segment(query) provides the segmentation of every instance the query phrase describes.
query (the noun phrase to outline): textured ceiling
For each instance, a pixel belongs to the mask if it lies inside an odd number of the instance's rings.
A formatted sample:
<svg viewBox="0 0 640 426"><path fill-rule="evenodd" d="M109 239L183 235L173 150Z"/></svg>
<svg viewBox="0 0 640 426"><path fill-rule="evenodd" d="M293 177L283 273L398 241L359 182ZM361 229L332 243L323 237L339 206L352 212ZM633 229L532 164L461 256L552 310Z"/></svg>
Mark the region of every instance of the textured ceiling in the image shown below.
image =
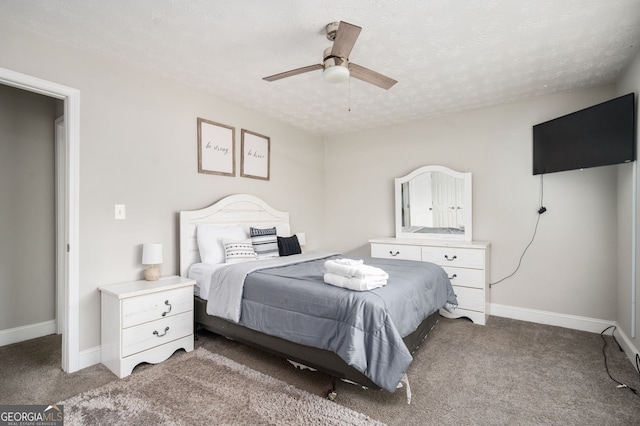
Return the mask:
<svg viewBox="0 0 640 426"><path fill-rule="evenodd" d="M261 0L0 0L0 22L8 20L49 38L126 63L136 69L156 73L319 134L343 133L566 91L612 83L637 52L640 40L640 0L325 0L321 1ZM342 20L363 28L349 59L399 81L389 92L355 79L339 84L327 84L316 71L269 83L261 77L321 62L323 50L331 45L324 35L326 23Z"/></svg>

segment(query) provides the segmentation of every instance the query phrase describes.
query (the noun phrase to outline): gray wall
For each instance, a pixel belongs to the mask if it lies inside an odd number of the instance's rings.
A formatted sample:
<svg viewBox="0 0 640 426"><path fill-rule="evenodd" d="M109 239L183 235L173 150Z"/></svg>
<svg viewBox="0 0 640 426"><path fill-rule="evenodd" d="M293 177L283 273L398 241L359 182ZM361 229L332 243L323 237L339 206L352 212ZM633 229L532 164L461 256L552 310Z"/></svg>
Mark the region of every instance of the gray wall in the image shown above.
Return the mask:
<svg viewBox="0 0 640 426"><path fill-rule="evenodd" d="M438 164L473 173L474 239L492 242L491 280L496 280L512 272L533 232L540 195L540 177L531 175L531 125L614 97L618 88L609 86L454 114L450 116L339 136L320 137L303 132L233 103L111 62L33 35L11 24L0 27L0 40L10 40L0 48L0 66L81 90L80 157L80 349L88 349L99 345L99 285L141 278L140 244L155 240L165 243L163 274L178 274L176 214L179 210L201 208L233 192L259 195L278 209L290 211L293 231L307 232L308 249L333 249L357 255L368 254L368 238L393 235L393 179L425 164ZM626 166L613 166L547 175L544 179L544 203L548 210L541 218L537 238L527 254L518 274L490 290L492 303L616 321L619 304L617 290L618 268L617 181ZM202 117L236 127L238 148L241 127L272 137L271 181L197 174L196 117ZM114 221L114 203L127 205L127 220Z"/></svg>
<svg viewBox="0 0 640 426"><path fill-rule="evenodd" d="M616 319L620 326L635 348L640 348L640 309L637 304L638 295L636 298L635 317L636 337L631 340L632 297L631 258L632 238L633 175L631 166L620 169L618 177L619 184L618 189L619 202L618 207L618 245L619 259L617 297L617 315ZM622 95L632 92L636 93L636 109L638 105L638 97L640 93L640 53L638 53L619 81L617 87L618 94ZM640 120L636 120L638 127L637 132L640 136ZM636 277L635 287L639 292L638 277ZM640 261L640 257L637 252L636 262ZM636 181L636 189L640 187Z"/></svg>
<svg viewBox="0 0 640 426"><path fill-rule="evenodd" d="M55 284L54 149L54 121L56 117L56 99L0 85L0 295L0 330L4 330L55 319Z"/></svg>
<svg viewBox="0 0 640 426"><path fill-rule="evenodd" d="M532 175L532 125L608 99L615 95L614 86L609 86L454 114L437 119L425 120L326 139L326 202L327 242L339 250L366 256L368 238L394 236L393 179L424 165L435 164L473 173L473 239L492 242L491 280L495 281L513 272L523 251L533 234L540 199L541 177ZM607 320L616 320L617 231L616 226L616 205L617 165L598 168L549 174L544 176L544 204L548 210L541 218L536 238L526 255L518 272L511 278L493 287L490 292L490 301L497 304Z"/></svg>
<svg viewBox="0 0 640 426"><path fill-rule="evenodd" d="M155 76L142 73L31 34L9 23L0 27L0 66L80 90L80 205L79 254L80 350L90 349L100 345L100 307L99 286L142 278L141 243L158 241L164 244L164 262L161 267L163 275L179 274L177 216L178 211L202 208L230 194L247 193L262 197L276 209L290 211L292 232L305 232L309 250L317 249L323 230L323 179L324 167L322 139L235 104ZM240 130L244 128L271 137L271 181L253 179L197 173L197 116L236 127L236 166L239 173ZM125 204L127 219L119 222L114 219L114 204Z"/></svg>

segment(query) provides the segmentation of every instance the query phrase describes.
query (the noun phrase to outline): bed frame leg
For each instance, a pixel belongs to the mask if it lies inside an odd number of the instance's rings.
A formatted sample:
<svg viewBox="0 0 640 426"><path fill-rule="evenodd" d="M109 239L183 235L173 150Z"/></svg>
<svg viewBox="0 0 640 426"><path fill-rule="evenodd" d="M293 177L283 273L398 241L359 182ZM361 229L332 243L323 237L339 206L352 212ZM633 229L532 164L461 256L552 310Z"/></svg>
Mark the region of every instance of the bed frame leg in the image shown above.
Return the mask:
<svg viewBox="0 0 640 426"><path fill-rule="evenodd" d="M330 401L335 401L335 400L337 396L336 384L336 379L335 377L331 377L331 388L327 393L327 399L332 400Z"/></svg>

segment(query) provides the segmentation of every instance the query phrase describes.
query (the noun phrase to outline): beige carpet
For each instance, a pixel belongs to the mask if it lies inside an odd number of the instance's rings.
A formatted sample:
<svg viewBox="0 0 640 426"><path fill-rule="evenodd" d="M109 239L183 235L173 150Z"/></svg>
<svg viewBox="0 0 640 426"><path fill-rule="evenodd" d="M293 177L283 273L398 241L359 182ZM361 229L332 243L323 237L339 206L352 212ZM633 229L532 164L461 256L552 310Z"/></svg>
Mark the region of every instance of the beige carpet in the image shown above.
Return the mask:
<svg viewBox="0 0 640 426"><path fill-rule="evenodd" d="M382 424L364 415L246 367L220 355L200 348L192 352L179 354L166 362L63 401L66 425L225 425L244 424L261 425L365 425Z"/></svg>
<svg viewBox="0 0 640 426"><path fill-rule="evenodd" d="M360 387L338 382L338 397L331 407L345 407L390 425L527 425L624 426L640 424L640 397L627 389L618 389L606 372L603 356L603 340L598 334L490 316L486 326L478 326L467 321L442 318L418 351L408 371L412 393L411 405L407 405L404 389L391 394L383 391L364 390ZM178 405L176 399L201 394L200 386L177 392L172 389L186 386L173 367L167 370L165 366L186 355L180 350L167 361L157 365L140 364L129 379L119 380L101 363L67 375L60 368L61 336L47 336L42 338L0 347L0 404L51 404L108 384L127 382L148 371L155 377L166 375L162 385L169 390L152 391L165 414ZM202 348L322 398L332 383L325 374L296 370L285 360L200 329L195 347ZM640 376L628 358L619 350L611 337L607 337L607 364L612 377L640 390ZM184 424L218 424L205 409L185 417ZM210 398L212 406L216 401L227 404L223 391ZM260 387L249 380L244 388ZM234 403L242 408L246 398ZM125 411L126 417L123 424L133 417Z"/></svg>
<svg viewBox="0 0 640 426"><path fill-rule="evenodd" d="M416 353L408 372L412 394L411 404L407 406L406 393L401 389L392 394L384 391L364 390L360 387L338 382L336 403L388 424L401 426L482 425L504 425L621 426L640 425L640 397L625 389L617 389L616 384L607 376L603 356L603 341L598 334L490 316L487 326L475 325L468 321L442 318ZM316 395L325 395L331 380L322 374L296 370L286 361L238 343L204 332L199 332L200 339L196 344ZM609 370L615 378L640 390L640 377L629 360L608 336L607 356Z"/></svg>

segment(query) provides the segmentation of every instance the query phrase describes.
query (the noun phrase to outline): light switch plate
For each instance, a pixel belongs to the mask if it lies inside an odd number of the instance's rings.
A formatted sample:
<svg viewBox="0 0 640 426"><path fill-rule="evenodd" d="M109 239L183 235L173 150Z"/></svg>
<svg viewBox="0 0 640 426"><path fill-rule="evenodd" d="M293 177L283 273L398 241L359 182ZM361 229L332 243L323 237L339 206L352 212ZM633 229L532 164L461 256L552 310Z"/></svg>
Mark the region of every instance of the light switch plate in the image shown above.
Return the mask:
<svg viewBox="0 0 640 426"><path fill-rule="evenodd" d="M115 207L115 219L118 220L124 220L126 217L126 210L125 205L121 204L116 204Z"/></svg>

